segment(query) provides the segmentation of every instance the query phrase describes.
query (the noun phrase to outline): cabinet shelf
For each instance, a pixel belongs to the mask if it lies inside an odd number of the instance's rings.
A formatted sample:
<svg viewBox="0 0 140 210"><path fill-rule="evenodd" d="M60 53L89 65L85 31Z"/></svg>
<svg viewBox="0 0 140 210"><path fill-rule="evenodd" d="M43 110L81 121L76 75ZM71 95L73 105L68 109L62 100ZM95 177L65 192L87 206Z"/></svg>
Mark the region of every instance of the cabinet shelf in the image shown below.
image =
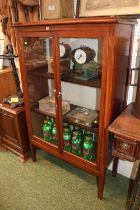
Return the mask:
<svg viewBox="0 0 140 210"><path fill-rule="evenodd" d="M68 156L72 158L70 159L76 159L81 162L82 161L84 163L91 165L95 165L96 163L96 154L95 152L95 156L90 160L85 159L83 156L83 154L79 155L77 155L71 152L64 150L63 150L61 154L61 156L69 155ZM50 153L51 150L55 150L57 154L57 152L58 146L52 143L46 141L39 137L35 136L34 135L34 140L31 140L36 144L34 145L39 145L44 149L45 147L45 151L46 150Z"/></svg>
<svg viewBox="0 0 140 210"><path fill-rule="evenodd" d="M101 88L101 75L97 76L87 80L82 80L74 78L76 75L77 74L71 73L67 74L63 74L61 78L61 81L68 82L68 83L72 83L85 86L93 87L97 88Z"/></svg>
<svg viewBox="0 0 140 210"><path fill-rule="evenodd" d="M101 88L101 75L97 76L87 80L82 80L74 78L77 75L73 73L70 72L72 71L67 72L69 73L61 73L61 81L67 82L69 83L73 83L79 85L93 87L97 88ZM46 70L41 69L41 71L31 70L27 73L30 75L32 74L32 76L37 77L42 77L48 79L54 79L54 73L47 72Z"/></svg>
<svg viewBox="0 0 140 210"><path fill-rule="evenodd" d="M91 163L96 163L96 155L95 153L95 157L94 157L90 160L85 159L83 156L83 154L77 155L71 152L64 150L63 149L64 155L66 153L70 154L74 157L78 157L81 158L81 159ZM96 143L97 145L97 142Z"/></svg>
<svg viewBox="0 0 140 210"><path fill-rule="evenodd" d="M42 68L40 71L38 71L36 69L28 71L28 75L31 76L31 75L35 77L41 77L49 79L54 79L54 74L46 71L45 69L45 72Z"/></svg>
<svg viewBox="0 0 140 210"><path fill-rule="evenodd" d="M64 116L63 114L63 121L68 123L69 124L79 127L84 129L89 130L95 133L98 133L98 128L94 127L85 126L85 125L77 123L72 120L68 119L67 116L68 113L67 112ZM43 116L48 116L52 118L56 118L55 115L45 111L39 110L39 106L38 101L36 104L32 105L32 111L37 113L40 114L45 115ZM71 111L77 106L72 104L71 103L70 107L71 110L69 111Z"/></svg>

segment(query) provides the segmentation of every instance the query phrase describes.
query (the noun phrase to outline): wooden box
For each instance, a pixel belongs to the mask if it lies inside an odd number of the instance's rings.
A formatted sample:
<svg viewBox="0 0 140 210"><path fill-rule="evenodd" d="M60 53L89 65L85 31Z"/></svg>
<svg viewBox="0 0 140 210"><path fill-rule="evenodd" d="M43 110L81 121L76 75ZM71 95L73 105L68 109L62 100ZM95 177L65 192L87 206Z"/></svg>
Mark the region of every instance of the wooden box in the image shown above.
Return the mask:
<svg viewBox="0 0 140 210"><path fill-rule="evenodd" d="M40 7L41 13L41 17L43 20L46 19L55 19L69 17L73 17L74 15L74 1L72 0L42 0L41 3Z"/></svg>

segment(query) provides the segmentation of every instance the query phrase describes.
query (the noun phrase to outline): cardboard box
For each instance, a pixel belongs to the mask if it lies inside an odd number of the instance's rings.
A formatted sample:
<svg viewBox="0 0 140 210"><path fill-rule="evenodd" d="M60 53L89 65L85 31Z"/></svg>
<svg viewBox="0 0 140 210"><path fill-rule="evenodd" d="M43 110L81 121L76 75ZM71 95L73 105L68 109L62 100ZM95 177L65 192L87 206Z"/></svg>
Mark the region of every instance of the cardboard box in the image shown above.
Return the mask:
<svg viewBox="0 0 140 210"><path fill-rule="evenodd" d="M40 7L41 13L41 17L43 20L46 19L55 19L67 17L74 17L74 0L42 0L41 3Z"/></svg>

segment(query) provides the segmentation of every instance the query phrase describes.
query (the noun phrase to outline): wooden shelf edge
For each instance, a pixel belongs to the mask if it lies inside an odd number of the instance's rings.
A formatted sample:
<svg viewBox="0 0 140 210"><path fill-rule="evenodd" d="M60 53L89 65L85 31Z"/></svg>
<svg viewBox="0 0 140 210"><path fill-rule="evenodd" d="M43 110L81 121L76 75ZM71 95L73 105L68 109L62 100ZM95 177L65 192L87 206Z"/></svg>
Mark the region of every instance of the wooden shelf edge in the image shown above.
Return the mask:
<svg viewBox="0 0 140 210"><path fill-rule="evenodd" d="M76 126L80 127L84 129L90 130L95 133L98 133L99 128L93 127L88 127L84 125L76 123L71 120L70 121L67 117L67 112L64 116L63 114L63 121ZM54 118L56 118L54 115L46 112L40 111L39 108L35 107L34 108L33 106L32 111L42 115L44 115ZM72 110L71 108L70 112Z"/></svg>

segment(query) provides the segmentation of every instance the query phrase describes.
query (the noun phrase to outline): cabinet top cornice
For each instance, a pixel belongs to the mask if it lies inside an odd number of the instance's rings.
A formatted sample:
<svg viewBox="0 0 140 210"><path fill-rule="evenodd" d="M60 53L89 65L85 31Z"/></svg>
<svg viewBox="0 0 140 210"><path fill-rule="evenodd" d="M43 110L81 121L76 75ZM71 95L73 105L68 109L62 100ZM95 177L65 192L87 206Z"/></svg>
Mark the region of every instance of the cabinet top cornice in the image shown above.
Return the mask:
<svg viewBox="0 0 140 210"><path fill-rule="evenodd" d="M111 24L119 23L130 24L135 24L136 22L136 21L129 19L121 19L120 17L114 16L110 16L112 17L97 17L91 18L87 17L83 18L66 18L54 20L48 20L32 22L26 22L22 23L20 22L16 23L16 22L12 25L15 27L19 27L34 26L55 25L61 25L78 24L106 24L104 23Z"/></svg>

